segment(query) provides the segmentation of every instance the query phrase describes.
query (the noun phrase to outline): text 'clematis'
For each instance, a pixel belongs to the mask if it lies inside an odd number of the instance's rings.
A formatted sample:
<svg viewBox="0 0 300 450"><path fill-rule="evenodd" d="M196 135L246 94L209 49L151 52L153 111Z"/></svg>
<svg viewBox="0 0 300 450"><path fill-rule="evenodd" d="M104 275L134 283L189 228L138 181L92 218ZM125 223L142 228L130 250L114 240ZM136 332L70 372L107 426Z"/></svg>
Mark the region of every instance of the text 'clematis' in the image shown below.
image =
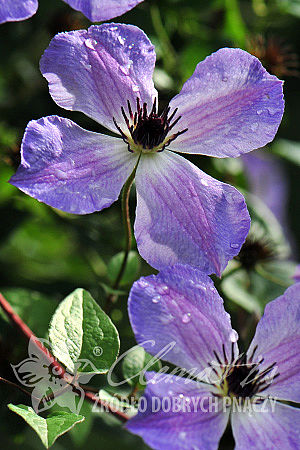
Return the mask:
<svg viewBox="0 0 300 450"><path fill-rule="evenodd" d="M123 14L144 0L62 0L76 10L82 12L90 21L94 22L108 20ZM38 0L0 0L0 23L25 20L36 13L38 6Z"/></svg>
<svg viewBox="0 0 300 450"><path fill-rule="evenodd" d="M255 335L246 353L240 353L237 345L238 333L231 328L230 317L225 311L222 300L210 279L198 270L187 266L179 265L162 270L159 275L142 278L133 285L129 301L129 316L138 343L153 355L164 355L163 359L178 367L167 375L161 368L160 373L148 372L146 376L148 383L144 394L143 409L125 425L129 430L141 436L149 446L161 450L188 450L195 449L215 450L230 419L237 450L260 449L299 449L300 435L299 427L300 409L285 404L281 401L300 402L300 359L299 355L300 335L300 283L290 286L284 294L266 306L264 315L257 326Z"/></svg>
<svg viewBox="0 0 300 450"><path fill-rule="evenodd" d="M266 72L258 60L241 49L221 49L198 64L194 73L164 111L158 112L157 92L152 81L155 59L154 47L144 33L133 25L105 24L84 30L57 34L41 59L41 71L49 83L50 93L57 104L66 109L81 111L110 130L121 135L122 139L84 130L69 120L53 116L30 122L23 138L21 166L10 182L29 195L56 208L75 214L85 214L101 210L116 201L127 178L136 168L137 205L135 227L135 235L139 252L148 263L157 269L180 262L197 266L207 273L221 274L229 260L238 253L249 229L250 221L243 197L234 187L215 180L175 152L201 154L219 157L236 156L262 146L273 139L281 120L284 106L281 81Z"/></svg>

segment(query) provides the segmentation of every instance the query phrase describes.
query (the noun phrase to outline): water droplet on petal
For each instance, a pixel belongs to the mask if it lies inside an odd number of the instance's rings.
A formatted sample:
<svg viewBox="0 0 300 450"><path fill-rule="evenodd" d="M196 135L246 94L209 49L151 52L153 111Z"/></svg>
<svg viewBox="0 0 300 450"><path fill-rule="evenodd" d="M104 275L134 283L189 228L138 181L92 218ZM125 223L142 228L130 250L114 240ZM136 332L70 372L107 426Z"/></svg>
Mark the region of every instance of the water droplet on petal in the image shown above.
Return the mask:
<svg viewBox="0 0 300 450"><path fill-rule="evenodd" d="M141 280L138 281L138 285L142 288L148 287L149 285L150 284L146 281L141 279Z"/></svg>
<svg viewBox="0 0 300 450"><path fill-rule="evenodd" d="M84 43L86 47L91 49L94 50L95 50L95 45L98 43L93 39L86 39L84 42Z"/></svg>
<svg viewBox="0 0 300 450"><path fill-rule="evenodd" d="M64 171L57 168L55 168L53 172L55 176L59 179L64 180L69 178L69 177L68 173Z"/></svg>
<svg viewBox="0 0 300 450"><path fill-rule="evenodd" d="M229 338L232 343L233 341L233 343L238 341L239 337L239 336L236 330L232 329L232 332L231 330Z"/></svg>
<svg viewBox="0 0 300 450"><path fill-rule="evenodd" d="M157 291L161 294L168 294L169 292L169 287L166 285L162 285L157 287Z"/></svg>
<svg viewBox="0 0 300 450"><path fill-rule="evenodd" d="M200 179L200 183L205 186L208 186L208 182L204 179Z"/></svg>
<svg viewBox="0 0 300 450"><path fill-rule="evenodd" d="M133 85L132 89L134 92L138 92L139 90L139 86L135 85Z"/></svg>
<svg viewBox="0 0 300 450"><path fill-rule="evenodd" d="M125 39L120 36L118 36L118 40L121 45L124 45L125 41Z"/></svg>
<svg viewBox="0 0 300 450"><path fill-rule="evenodd" d="M178 439L184 440L186 437L186 432L181 431L178 436L180 438Z"/></svg>
<svg viewBox="0 0 300 450"><path fill-rule="evenodd" d="M119 66L119 69L122 74L127 75L128 75L128 69L124 66Z"/></svg>
<svg viewBox="0 0 300 450"><path fill-rule="evenodd" d="M263 113L263 110L257 110L257 114L259 115Z"/></svg>
<svg viewBox="0 0 300 450"><path fill-rule="evenodd" d="M155 304L159 302L161 298L159 295L158 296L154 296L152 299L152 303L156 303Z"/></svg>
<svg viewBox="0 0 300 450"><path fill-rule="evenodd" d="M252 131L256 131L258 127L259 124L257 122L252 124L251 123L250 127Z"/></svg>
<svg viewBox="0 0 300 450"><path fill-rule="evenodd" d="M276 113L280 111L276 108L268 107L267 109L268 113L272 116L276 114Z"/></svg>
<svg viewBox="0 0 300 450"><path fill-rule="evenodd" d="M223 76L222 79L223 82L227 82L228 81L228 77L227 76Z"/></svg>
<svg viewBox="0 0 300 450"><path fill-rule="evenodd" d="M191 313L187 313L185 314L184 314L182 318L182 322L185 323L185 324L190 322L191 320Z"/></svg>
<svg viewBox="0 0 300 450"><path fill-rule="evenodd" d="M206 291L206 287L201 284L195 284L195 287L198 288L203 289L201 290Z"/></svg>
<svg viewBox="0 0 300 450"><path fill-rule="evenodd" d="M236 243L230 243L230 247L234 249L238 249L240 246L240 244Z"/></svg>

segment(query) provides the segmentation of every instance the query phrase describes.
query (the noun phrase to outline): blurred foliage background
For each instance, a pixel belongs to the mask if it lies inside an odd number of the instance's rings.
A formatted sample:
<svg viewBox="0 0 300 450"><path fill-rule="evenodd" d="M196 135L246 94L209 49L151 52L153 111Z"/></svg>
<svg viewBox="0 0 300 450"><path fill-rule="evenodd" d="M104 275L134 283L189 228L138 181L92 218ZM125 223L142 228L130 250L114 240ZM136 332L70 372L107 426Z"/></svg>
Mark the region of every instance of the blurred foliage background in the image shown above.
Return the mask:
<svg viewBox="0 0 300 450"><path fill-rule="evenodd" d="M233 315L233 324L247 344L266 302L276 297L292 282L296 262L299 258L300 218L299 187L300 143L299 111L300 95L299 75L300 45L300 2L296 0L148 0L115 21L135 24L146 32L156 47L157 59L155 82L160 94L160 105L162 109L193 72L197 63L211 53L222 47L240 47L258 56L268 71L285 80L286 108L284 118L275 141L257 155L271 163L261 174L262 187L259 193L255 187L247 160L216 159L197 156L187 157L212 176L235 185L245 193L253 221L249 254L230 263L224 275L224 281L215 279L217 286L226 300L226 307ZM0 212L1 216L0 277L1 290L17 311L39 337L45 337L49 320L58 302L77 287L87 288L102 307L118 267L118 254L124 246L120 202L101 212L85 216L73 216L53 209L25 195L7 183L20 161L19 151L23 133L28 121L52 114L68 117L83 127L93 131L104 131L101 126L79 113L62 110L51 100L46 83L39 71L39 60L50 40L57 32L85 28L91 25L82 14L74 11L60 0L40 0L37 14L26 21L0 25L1 66L0 71ZM141 439L121 429L117 420L103 414L90 419L56 442L53 449L98 448L147 449ZM2 448L42 449L42 445L33 431L7 409L6 403L25 403L29 401L23 394L2 383L0 387L0 430ZM134 251L131 256L130 266L120 288L123 293L111 311L111 317L121 334L121 352L136 344L128 321L126 300L131 283L140 276L155 272ZM27 342L0 315L0 376L14 380L10 363L17 363L27 356ZM228 432L221 441L220 448L234 448L231 436ZM93 384L98 387L105 385L105 376L93 377ZM277 192L278 187L282 195L275 195L275 205L266 204L269 197ZM134 189L131 196L132 222L134 219L135 194ZM256 251L260 244L263 250ZM279 208L280 215L273 209Z"/></svg>

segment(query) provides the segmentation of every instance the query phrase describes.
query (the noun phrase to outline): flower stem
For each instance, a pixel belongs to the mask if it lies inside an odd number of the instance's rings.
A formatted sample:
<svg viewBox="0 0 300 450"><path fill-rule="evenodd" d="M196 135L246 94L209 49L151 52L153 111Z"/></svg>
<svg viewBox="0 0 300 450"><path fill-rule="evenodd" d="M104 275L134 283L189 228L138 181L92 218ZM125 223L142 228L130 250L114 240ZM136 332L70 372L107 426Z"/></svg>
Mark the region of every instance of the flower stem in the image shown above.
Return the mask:
<svg viewBox="0 0 300 450"><path fill-rule="evenodd" d="M124 274L126 267L129 254L132 244L132 233L130 217L129 204L129 200L131 188L134 180L138 164L140 160L141 154L140 154L137 162L132 172L125 183L123 188L122 195L121 206L122 204L122 218L124 227L126 244L125 249L123 260L116 278L112 287L114 291L117 290ZM118 295L113 293L108 295L105 306L105 312L109 314L112 304L118 299Z"/></svg>
<svg viewBox="0 0 300 450"><path fill-rule="evenodd" d="M176 53L163 24L158 6L153 3L150 8L150 11L153 27L161 44L164 54L164 59L165 67L168 71L172 71L176 64Z"/></svg>

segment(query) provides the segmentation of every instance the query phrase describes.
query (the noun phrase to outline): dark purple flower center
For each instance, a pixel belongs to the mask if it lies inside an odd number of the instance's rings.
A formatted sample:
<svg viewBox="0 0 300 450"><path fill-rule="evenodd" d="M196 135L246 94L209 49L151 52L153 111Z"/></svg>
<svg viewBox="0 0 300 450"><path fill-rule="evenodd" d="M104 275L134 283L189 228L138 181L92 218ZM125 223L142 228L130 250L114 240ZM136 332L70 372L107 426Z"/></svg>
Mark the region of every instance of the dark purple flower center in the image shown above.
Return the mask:
<svg viewBox="0 0 300 450"><path fill-rule="evenodd" d="M257 263L267 261L275 258L276 254L270 242L263 240L247 238L240 251L236 258L246 270L251 270L255 267Z"/></svg>
<svg viewBox="0 0 300 450"><path fill-rule="evenodd" d="M187 129L175 133L171 135L169 133L182 117L180 116L173 120L177 112L177 107L169 117L170 107L168 107L160 114L158 114L156 106L156 99L155 99L151 110L149 113L145 102L141 107L139 98L137 98L137 108L135 113L133 113L130 102L127 100L128 111L128 115L122 106L121 111L129 134L127 135L116 122L116 121L113 117L114 123L121 135L123 139L128 145L128 150L132 152L137 149L149 151L161 151L180 135L184 133Z"/></svg>
<svg viewBox="0 0 300 450"><path fill-rule="evenodd" d="M272 383L274 379L278 377L280 373L270 376L272 371L276 365L276 361L265 369L261 370L259 367L263 361L263 358L258 362L253 363L253 358L258 346L256 346L249 358L246 353L241 354L236 360L234 356L234 344L232 344L232 349L231 360L228 359L225 351L225 347L223 345L223 356L219 357L215 351L214 353L218 364L217 368L221 368L221 381L219 386L225 395L230 396L238 397L243 399L252 397L262 392ZM215 364L209 364L215 373L220 377L220 373L216 368Z"/></svg>

